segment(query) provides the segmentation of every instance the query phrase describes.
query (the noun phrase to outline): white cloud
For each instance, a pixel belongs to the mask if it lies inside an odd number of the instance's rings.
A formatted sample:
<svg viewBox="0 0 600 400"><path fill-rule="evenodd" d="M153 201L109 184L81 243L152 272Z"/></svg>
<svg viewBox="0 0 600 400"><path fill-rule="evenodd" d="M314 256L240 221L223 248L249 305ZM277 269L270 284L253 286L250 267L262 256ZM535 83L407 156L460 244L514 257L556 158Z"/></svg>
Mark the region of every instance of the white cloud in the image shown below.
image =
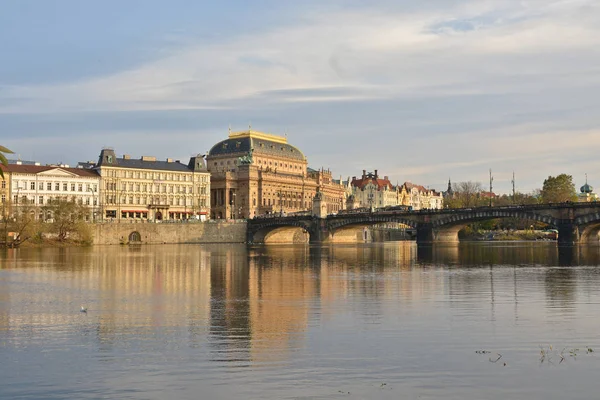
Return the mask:
<svg viewBox="0 0 600 400"><path fill-rule="evenodd" d="M0 114L70 113L103 111L226 110L234 121L255 111L277 128L294 127L294 142L303 148L314 166L331 166L336 174L353 174L370 165L394 179L435 184L451 175L458 180L485 180L485 173L490 166L506 179L515 167L524 184L535 188L551 168L576 175L594 163L587 160L590 149L598 144L597 92L600 81L600 7L594 0L565 1L529 0L431 1L404 11L396 4L384 12L376 4L360 9L330 10L322 14L308 10L292 24L207 44L194 44L192 39L180 41L180 49L169 49L164 58L115 74L61 84L0 87ZM143 126L120 132L135 138ZM181 141L193 139L194 132L184 132ZM348 166L348 157L366 165ZM578 168L576 159L587 159ZM293 119L294 111L304 115ZM480 170L480 178L472 174Z"/></svg>
<svg viewBox="0 0 600 400"><path fill-rule="evenodd" d="M572 75L585 71L585 63L572 64L563 58L565 53L594 66L600 59L597 48L600 43L600 16L593 2L491 1L471 1L449 10L386 14L373 10L350 11L306 16L303 24L277 28L269 32L232 38L228 41L210 45L190 45L171 52L169 56L136 69L68 84L4 87L0 95L6 105L0 107L0 112L48 112L82 110L137 110L205 108L227 108L230 101L253 101L255 96L268 103L263 93L273 91L354 87L358 92L337 96L298 98L292 95L287 101L330 101L407 96L424 91L428 96L482 92L536 90L523 85L530 77ZM465 31L451 29L452 23L442 32L432 32L432 26L446 22L467 21L480 18L477 29ZM507 83L506 77L521 77ZM11 103L10 98L21 99Z"/></svg>

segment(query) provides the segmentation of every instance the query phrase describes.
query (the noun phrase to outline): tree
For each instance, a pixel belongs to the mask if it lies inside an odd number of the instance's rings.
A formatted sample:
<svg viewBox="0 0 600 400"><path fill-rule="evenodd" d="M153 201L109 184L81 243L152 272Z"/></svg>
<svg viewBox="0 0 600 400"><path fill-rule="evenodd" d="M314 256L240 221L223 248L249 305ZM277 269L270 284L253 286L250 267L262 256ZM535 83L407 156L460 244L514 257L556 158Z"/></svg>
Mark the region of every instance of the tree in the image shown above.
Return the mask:
<svg viewBox="0 0 600 400"><path fill-rule="evenodd" d="M13 152L7 148L3 146L0 145L0 164L6 167L8 165L8 161L5 155L6 154L13 154ZM2 168L0 168L0 178L4 179L4 172Z"/></svg>
<svg viewBox="0 0 600 400"><path fill-rule="evenodd" d="M35 216L36 211L32 203L27 201L13 208L13 212L11 220L8 226L9 230L15 233L13 239L12 246L15 247L28 240L36 234L37 222Z"/></svg>
<svg viewBox="0 0 600 400"><path fill-rule="evenodd" d="M541 193L541 197L544 203L560 203L570 201L577 201L577 196L573 180L571 175L561 174L555 177L550 176L544 181Z"/></svg>
<svg viewBox="0 0 600 400"><path fill-rule="evenodd" d="M482 191L482 187L481 183L469 181L467 182L458 182L453 185L453 196L444 200L449 208L470 208L478 205L479 201L479 196Z"/></svg>
<svg viewBox="0 0 600 400"><path fill-rule="evenodd" d="M76 202L76 201L63 198L58 198L53 200L43 207L44 215L51 215L51 222L49 222L50 232L55 233L59 241L64 241L70 236L74 235L84 239L88 239L89 230L84 221L89 211L85 206Z"/></svg>

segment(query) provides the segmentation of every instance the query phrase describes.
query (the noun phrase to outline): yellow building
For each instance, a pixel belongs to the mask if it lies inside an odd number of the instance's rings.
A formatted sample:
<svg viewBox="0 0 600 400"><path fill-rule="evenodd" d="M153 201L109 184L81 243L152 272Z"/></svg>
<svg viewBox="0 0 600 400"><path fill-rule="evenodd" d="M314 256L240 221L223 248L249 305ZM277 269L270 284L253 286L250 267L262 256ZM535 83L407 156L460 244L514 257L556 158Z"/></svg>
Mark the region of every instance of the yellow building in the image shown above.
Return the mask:
<svg viewBox="0 0 600 400"><path fill-rule="evenodd" d="M342 209L345 201L345 188L340 181L334 180L330 171L324 169L318 170L310 169L306 158L300 150L288 143L285 137L250 130L246 131L230 133L228 138L214 145L207 156L207 167L211 174L211 218L249 218L272 214L286 214L311 211L313 198L319 191L327 205L327 212L332 213Z"/></svg>
<svg viewBox="0 0 600 400"><path fill-rule="evenodd" d="M160 162L156 157L144 156L136 160L127 155L117 158L113 149L105 148L101 152L98 162L91 165L101 176L101 203L103 219L132 221L155 220L181 220L191 218L203 220L210 215L210 177L202 156L192 157L187 165L172 159Z"/></svg>

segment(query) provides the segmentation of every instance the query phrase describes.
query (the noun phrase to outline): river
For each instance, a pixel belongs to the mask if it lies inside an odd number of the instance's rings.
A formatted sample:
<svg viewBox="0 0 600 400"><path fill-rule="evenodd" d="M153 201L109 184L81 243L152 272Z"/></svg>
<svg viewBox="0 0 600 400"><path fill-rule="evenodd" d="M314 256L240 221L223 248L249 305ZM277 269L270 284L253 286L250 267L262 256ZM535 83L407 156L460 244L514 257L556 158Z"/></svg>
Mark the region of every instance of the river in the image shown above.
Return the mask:
<svg viewBox="0 0 600 400"><path fill-rule="evenodd" d="M303 246L175 245L124 247L17 249L0 252L0 399L339 399L588 399L597 397L600 362L600 247L557 248L556 243L471 243L426 247L410 242L391 243L322 247Z"/></svg>

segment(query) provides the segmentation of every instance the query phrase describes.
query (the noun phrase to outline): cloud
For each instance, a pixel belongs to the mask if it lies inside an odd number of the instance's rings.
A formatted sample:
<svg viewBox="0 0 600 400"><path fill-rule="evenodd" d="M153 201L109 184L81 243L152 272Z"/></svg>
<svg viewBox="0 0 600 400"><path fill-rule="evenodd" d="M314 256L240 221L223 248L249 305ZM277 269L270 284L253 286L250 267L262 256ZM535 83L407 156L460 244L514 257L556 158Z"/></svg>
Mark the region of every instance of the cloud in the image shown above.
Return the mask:
<svg viewBox="0 0 600 400"><path fill-rule="evenodd" d="M381 13L377 9L306 15L303 23L239 37L213 44L188 45L172 51L164 58L127 71L66 84L2 87L0 111L5 113L49 111L146 110L227 108L230 101L270 101L266 93L274 93L277 101L281 101L281 93L323 89L321 95L307 98L290 94L288 101L330 101L364 99L348 92L346 96L329 96L324 92L331 87L353 87L371 91L370 97L408 96L425 90L428 96L479 92L522 91L522 81L506 79L515 76L525 79L531 75L540 76L571 74L581 71L584 65L565 62L558 53L554 63L547 63L544 54L564 50L588 61L598 61L597 46L600 42L600 21L597 14L590 16L589 7L597 11L592 2L581 1L577 7L565 2L465 2L452 9L418 11L391 14Z"/></svg>
<svg viewBox="0 0 600 400"><path fill-rule="evenodd" d="M532 188L543 174L536 165L578 170L574 158L586 159L600 122L595 112L600 102L596 96L600 83L600 5L590 0L571 1L513 0L461 1L436 1L426 2L373 2L345 8L302 8L291 22L238 36L233 29L231 36L209 43L191 38L175 41L163 57L116 73L74 80L67 83L0 86L0 126L27 127L27 133L44 129L10 121L16 115L69 115L64 122L53 121L48 128L59 130L76 121L81 133L96 134L95 124L103 126L106 135L118 131L122 146L135 146L140 130L181 132L180 143L171 142L172 151L180 155L198 135L188 125L197 124L202 140L213 141L226 131L207 133L217 125L217 115L225 128L228 123L246 124L251 120L257 129L291 131L290 140L304 150L313 165L331 166L335 173L352 174L352 169L374 168L403 180L442 185L451 173L459 180L484 180L489 166L507 176L517 166ZM164 143L149 146L148 152L164 151ZM75 115L86 116L89 125L80 122ZM131 115L131 120L123 121L123 114ZM99 123L100 116L110 122Z"/></svg>

